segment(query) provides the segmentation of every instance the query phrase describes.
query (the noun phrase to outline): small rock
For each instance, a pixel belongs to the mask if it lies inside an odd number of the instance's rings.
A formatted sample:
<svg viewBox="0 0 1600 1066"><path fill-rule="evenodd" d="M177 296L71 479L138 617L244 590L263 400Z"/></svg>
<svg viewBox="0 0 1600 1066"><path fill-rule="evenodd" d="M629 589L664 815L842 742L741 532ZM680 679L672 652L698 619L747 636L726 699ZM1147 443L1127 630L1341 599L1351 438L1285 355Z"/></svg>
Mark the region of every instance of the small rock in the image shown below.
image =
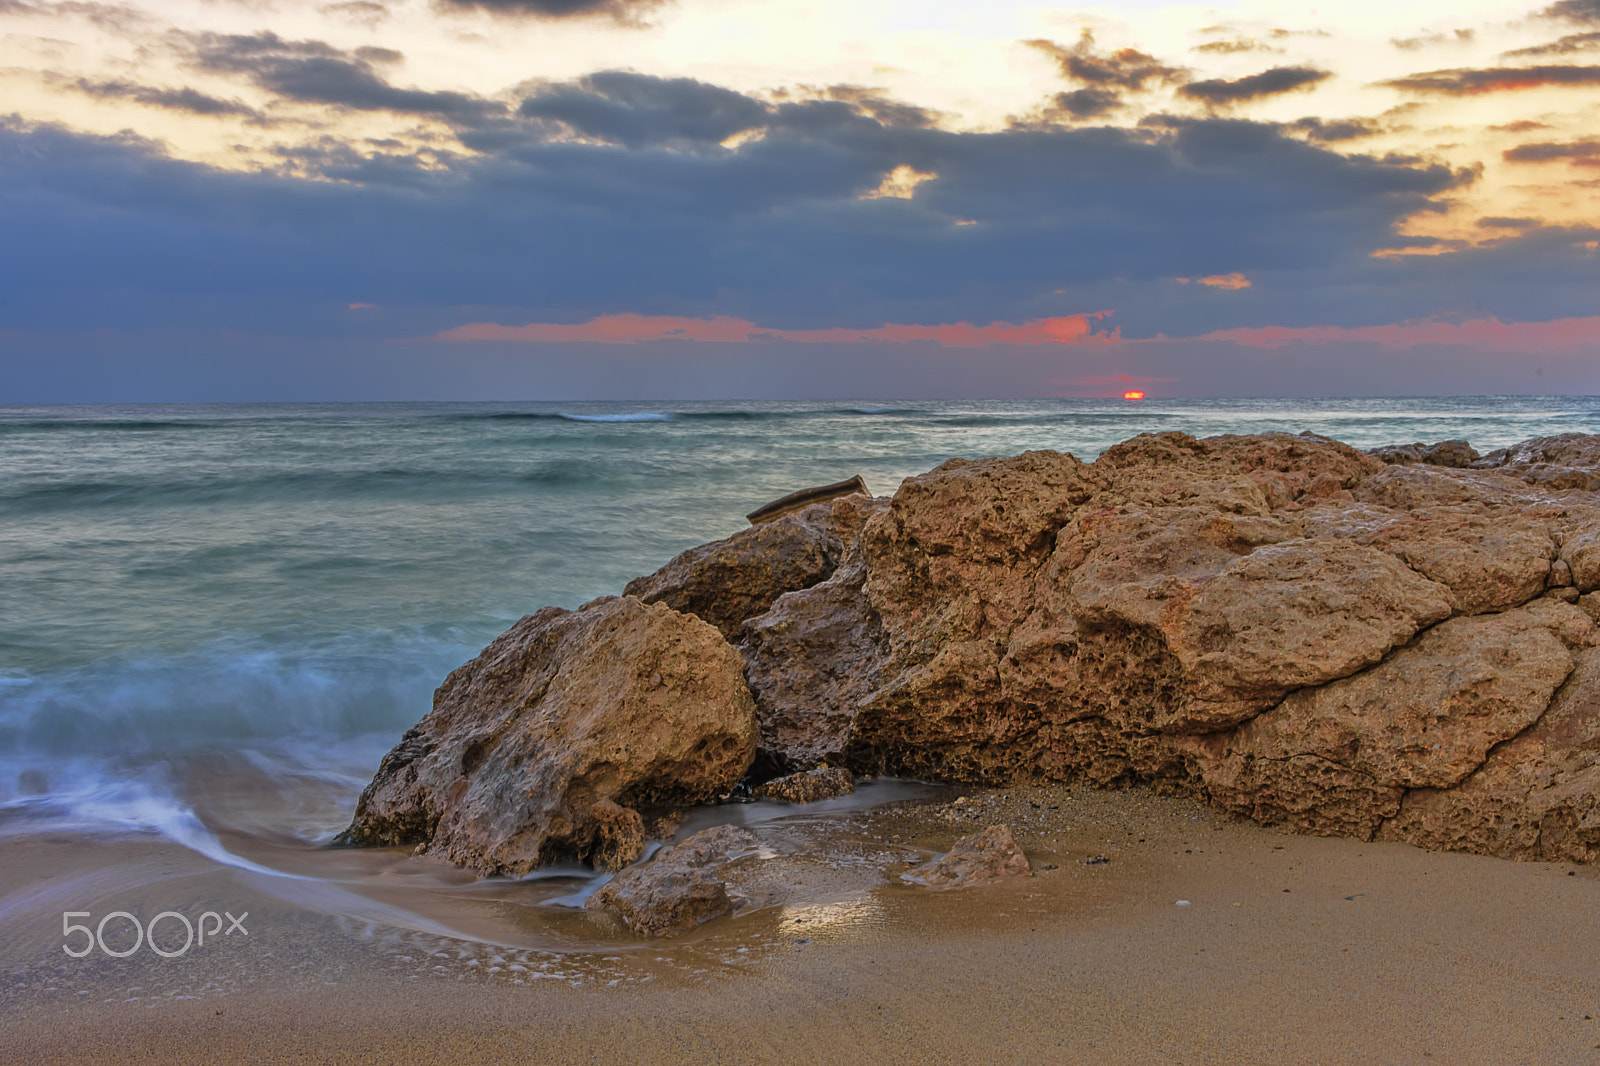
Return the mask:
<svg viewBox="0 0 1600 1066"><path fill-rule="evenodd" d="M609 912L621 918L632 932L645 936L671 936L691 930L705 921L730 913L736 904L727 891L727 885L716 876L714 869L756 850L757 840L749 831L730 826L720 826L702 831L658 855L652 862L627 868L595 892L584 904L587 909Z"/></svg>
<svg viewBox="0 0 1600 1066"><path fill-rule="evenodd" d="M1110 859L1106 856L1102 854L1090 858L1083 861L1082 864L1088 866L1095 866L1109 863Z"/></svg>
<svg viewBox="0 0 1600 1066"><path fill-rule="evenodd" d="M1013 838L1010 829L1003 825L995 825L957 841L946 855L900 875L906 880L936 888L956 888L995 882L1009 877L1030 875L1032 871L1025 855Z"/></svg>
<svg viewBox="0 0 1600 1066"><path fill-rule="evenodd" d="M753 793L759 798L774 799L797 804L809 803L854 793L855 789L854 777L850 772L841 768L821 768L780 777L757 787Z"/></svg>
<svg viewBox="0 0 1600 1066"><path fill-rule="evenodd" d="M1180 907L1188 907L1192 905L1190 900L1179 900L1175 902L1175 906Z"/></svg>

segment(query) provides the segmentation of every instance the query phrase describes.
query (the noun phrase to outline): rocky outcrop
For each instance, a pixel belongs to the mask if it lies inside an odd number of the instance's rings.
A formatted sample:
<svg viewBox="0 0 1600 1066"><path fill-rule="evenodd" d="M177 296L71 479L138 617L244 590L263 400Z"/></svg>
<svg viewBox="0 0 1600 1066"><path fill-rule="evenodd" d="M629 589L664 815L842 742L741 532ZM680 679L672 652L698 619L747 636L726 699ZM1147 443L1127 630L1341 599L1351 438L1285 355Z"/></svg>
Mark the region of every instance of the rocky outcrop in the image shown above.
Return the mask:
<svg viewBox="0 0 1600 1066"><path fill-rule="evenodd" d="M636 935L656 937L671 936L690 931L701 923L732 912L736 905L726 883L717 876L718 867L759 850L758 840L746 830L726 825L704 830L655 856L650 862L624 870L594 892L585 903L586 909L616 916Z"/></svg>
<svg viewBox="0 0 1600 1066"><path fill-rule="evenodd" d="M767 782L757 787L754 791L756 798L773 799L795 804L805 804L855 793L855 777L849 771L841 768L820 768L788 775Z"/></svg>
<svg viewBox="0 0 1600 1066"><path fill-rule="evenodd" d="M1003 825L995 825L958 840L947 854L902 874L903 880L937 889L961 888L993 883L1010 878L1031 875L1031 867L1024 852L1016 843L1009 828Z"/></svg>
<svg viewBox="0 0 1600 1066"><path fill-rule="evenodd" d="M1196 438L1169 432L1137 436L1087 464L1057 451L946 464L903 483L892 498L840 497L686 553L628 590L660 604L535 614L447 683L434 714L397 746L364 799L351 838L376 842L430 841L429 847L481 869L521 869L561 851L617 864L638 851L640 803L686 801L725 789L756 747L751 784L822 767L991 785L1031 779L1137 784L1202 797L1247 817L1301 829L1525 857L1600 858L1600 815L1590 798L1600 776L1600 635L1600 437L1561 435L1478 456L1465 442L1407 446L1372 455L1312 434ZM641 678L670 687L674 698L582 728L559 725L604 692L654 692ZM589 697L530 695L543 681L488 682L499 660L533 640L529 677L562 676ZM604 656L589 615L602 610L640 621ZM675 640L686 650L675 670L634 666ZM604 774L556 752L618 749ZM485 778L479 743L500 760ZM521 737L524 701L538 728Z"/></svg>
<svg viewBox="0 0 1600 1066"><path fill-rule="evenodd" d="M886 507L879 503L828 579L775 598L768 612L742 623L740 644L761 721L763 760L776 773L830 762L857 771L998 784L1025 778L1080 779L1107 786L1142 782L1203 797L1257 819L1324 833L1422 835L1422 797L1453 794L1541 721L1594 633L1588 615L1567 605L1600 584L1600 502L1588 491L1552 487L1551 466L1577 471L1600 458L1590 439L1554 438L1481 458L1460 442L1420 447L1393 463L1311 434L1197 439L1174 433L1142 436L1108 450L1092 465L1052 452L946 465L905 483Z"/></svg>
<svg viewBox="0 0 1600 1066"><path fill-rule="evenodd" d="M480 873L518 875L557 858L580 858L613 869L636 860L645 842L639 806L705 803L735 786L753 758L757 729L741 661L713 627L694 617L628 597L606 597L571 611L548 607L523 618L474 660L453 672L435 694L433 710L385 757L374 780L362 794L344 844L415 845Z"/></svg>

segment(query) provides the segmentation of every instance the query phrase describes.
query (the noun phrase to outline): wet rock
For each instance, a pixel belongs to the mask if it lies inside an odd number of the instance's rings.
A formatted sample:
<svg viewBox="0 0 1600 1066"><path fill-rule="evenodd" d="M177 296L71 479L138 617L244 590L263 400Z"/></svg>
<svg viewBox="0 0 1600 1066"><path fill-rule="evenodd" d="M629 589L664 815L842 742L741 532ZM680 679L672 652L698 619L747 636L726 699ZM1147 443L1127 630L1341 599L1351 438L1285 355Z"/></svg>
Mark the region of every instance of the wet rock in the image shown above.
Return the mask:
<svg viewBox="0 0 1600 1066"><path fill-rule="evenodd" d="M1370 453L1386 463L1400 465L1419 463L1452 468L1469 468L1481 458L1465 439L1453 439L1429 445L1420 442L1409 445L1393 445L1372 449Z"/></svg>
<svg viewBox="0 0 1600 1066"><path fill-rule="evenodd" d="M755 795L760 798L774 799L796 804L804 804L851 794L855 791L855 776L843 768L821 768L788 775L767 782L755 788Z"/></svg>
<svg viewBox="0 0 1600 1066"><path fill-rule="evenodd" d="M700 803L722 795L740 779L752 759L758 730L738 655L711 626L696 618L630 597L606 597L570 611L549 607L522 619L474 660L452 673L435 694L433 710L385 757L374 780L362 794L344 844L425 844L426 850L483 874L517 875L558 858L580 858L614 869L638 857L645 833L636 806Z"/></svg>
<svg viewBox="0 0 1600 1066"><path fill-rule="evenodd" d="M758 840L746 830L730 826L719 826L699 832L675 846L663 850L649 862L625 869L592 894L585 904L586 909L613 914L638 935L655 937L680 935L713 918L731 913L736 905L725 882L716 875L719 867L758 850Z"/></svg>
<svg viewBox="0 0 1600 1066"><path fill-rule="evenodd" d="M1009 828L1003 825L993 825L977 833L959 839L947 854L901 875L903 879L932 888L959 888L993 883L1007 878L1030 875L1032 871L1025 854L1015 841Z"/></svg>
<svg viewBox="0 0 1600 1066"><path fill-rule="evenodd" d="M1532 439L1485 455L1474 466L1491 468L1550 490L1578 489L1590 492L1600 491L1600 435L1570 433Z"/></svg>

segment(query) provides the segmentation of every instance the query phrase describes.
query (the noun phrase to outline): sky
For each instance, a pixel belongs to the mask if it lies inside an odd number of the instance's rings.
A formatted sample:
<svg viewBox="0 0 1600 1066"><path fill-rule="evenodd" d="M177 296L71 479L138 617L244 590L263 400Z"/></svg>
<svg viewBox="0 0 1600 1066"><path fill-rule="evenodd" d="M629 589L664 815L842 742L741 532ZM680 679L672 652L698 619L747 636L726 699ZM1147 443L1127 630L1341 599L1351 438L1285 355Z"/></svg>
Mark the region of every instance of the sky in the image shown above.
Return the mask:
<svg viewBox="0 0 1600 1066"><path fill-rule="evenodd" d="M1043 5L999 0L0 0L0 403L306 400L779 399L894 397L1316 396L1600 393L1600 0L1406 2Z"/></svg>

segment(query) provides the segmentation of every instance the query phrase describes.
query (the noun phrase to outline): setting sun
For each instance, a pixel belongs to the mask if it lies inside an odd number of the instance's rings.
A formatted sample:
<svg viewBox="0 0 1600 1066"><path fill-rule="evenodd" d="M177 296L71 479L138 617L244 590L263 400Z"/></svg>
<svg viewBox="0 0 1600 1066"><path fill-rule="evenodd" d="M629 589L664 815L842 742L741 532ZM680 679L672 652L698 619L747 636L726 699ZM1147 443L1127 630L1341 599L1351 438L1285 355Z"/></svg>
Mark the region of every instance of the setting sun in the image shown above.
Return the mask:
<svg viewBox="0 0 1600 1066"><path fill-rule="evenodd" d="M1122 396L1123 400L1136 401L1144 399L1145 395L1144 391L1136 389L1125 391Z"/></svg>

